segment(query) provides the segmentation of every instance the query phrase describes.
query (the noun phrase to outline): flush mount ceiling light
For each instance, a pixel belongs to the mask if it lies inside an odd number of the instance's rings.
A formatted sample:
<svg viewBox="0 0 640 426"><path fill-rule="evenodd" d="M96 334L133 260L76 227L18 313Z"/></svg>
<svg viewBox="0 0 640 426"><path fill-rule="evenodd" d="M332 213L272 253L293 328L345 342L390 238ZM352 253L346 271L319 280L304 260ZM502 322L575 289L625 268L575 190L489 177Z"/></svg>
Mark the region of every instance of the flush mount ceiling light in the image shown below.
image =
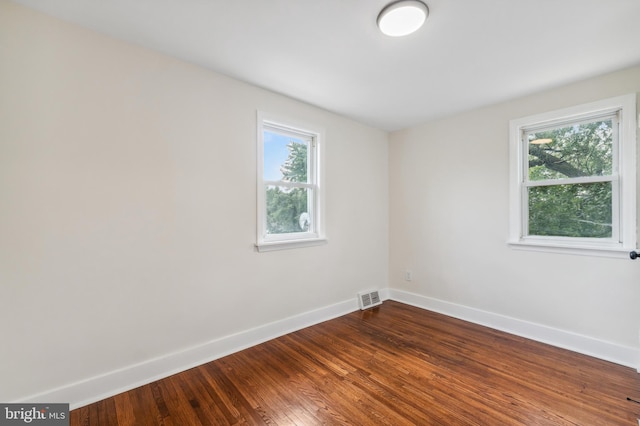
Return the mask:
<svg viewBox="0 0 640 426"><path fill-rule="evenodd" d="M389 4L381 11L377 19L377 24L381 31L386 35L396 37L408 35L418 30L423 24L428 16L429 12L427 6L423 2L415 0L401 0Z"/></svg>

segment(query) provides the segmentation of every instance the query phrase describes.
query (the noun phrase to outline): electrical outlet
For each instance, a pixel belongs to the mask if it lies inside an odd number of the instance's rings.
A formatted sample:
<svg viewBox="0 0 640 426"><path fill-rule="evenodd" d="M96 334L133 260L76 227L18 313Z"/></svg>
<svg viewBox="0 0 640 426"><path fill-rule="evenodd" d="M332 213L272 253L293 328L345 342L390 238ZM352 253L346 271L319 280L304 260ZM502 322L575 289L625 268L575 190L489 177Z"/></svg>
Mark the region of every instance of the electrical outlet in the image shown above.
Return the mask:
<svg viewBox="0 0 640 426"><path fill-rule="evenodd" d="M411 270L405 270L405 281L412 281L413 279L413 274Z"/></svg>

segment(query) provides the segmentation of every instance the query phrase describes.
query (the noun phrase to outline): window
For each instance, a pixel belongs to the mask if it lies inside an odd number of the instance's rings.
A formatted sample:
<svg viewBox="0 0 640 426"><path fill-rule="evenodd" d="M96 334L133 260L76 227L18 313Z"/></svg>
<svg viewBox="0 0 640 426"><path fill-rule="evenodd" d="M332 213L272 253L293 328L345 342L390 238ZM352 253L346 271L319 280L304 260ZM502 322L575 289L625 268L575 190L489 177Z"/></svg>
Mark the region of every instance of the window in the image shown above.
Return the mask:
<svg viewBox="0 0 640 426"><path fill-rule="evenodd" d="M320 169L322 133L316 130L309 130L307 126L300 127L281 120L274 120L262 113L258 113L258 212L257 249L263 251L310 246L324 243L322 205L322 188L320 184Z"/></svg>
<svg viewBox="0 0 640 426"><path fill-rule="evenodd" d="M511 179L510 202L510 243L513 247L547 251L614 256L625 255L636 247L636 146L635 95L629 95L575 107L510 121L510 143Z"/></svg>

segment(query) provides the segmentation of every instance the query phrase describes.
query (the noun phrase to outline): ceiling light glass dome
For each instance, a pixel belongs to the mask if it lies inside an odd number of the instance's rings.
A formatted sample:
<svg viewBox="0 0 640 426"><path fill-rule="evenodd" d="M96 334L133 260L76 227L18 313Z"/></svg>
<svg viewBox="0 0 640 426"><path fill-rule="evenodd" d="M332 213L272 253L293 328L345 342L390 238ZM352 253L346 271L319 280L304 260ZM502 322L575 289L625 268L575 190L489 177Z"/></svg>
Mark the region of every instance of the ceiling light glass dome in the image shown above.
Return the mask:
<svg viewBox="0 0 640 426"><path fill-rule="evenodd" d="M386 35L396 37L408 35L418 30L423 24L428 16L429 12L427 6L423 2L415 0L401 0L389 4L382 10L377 19L378 28Z"/></svg>

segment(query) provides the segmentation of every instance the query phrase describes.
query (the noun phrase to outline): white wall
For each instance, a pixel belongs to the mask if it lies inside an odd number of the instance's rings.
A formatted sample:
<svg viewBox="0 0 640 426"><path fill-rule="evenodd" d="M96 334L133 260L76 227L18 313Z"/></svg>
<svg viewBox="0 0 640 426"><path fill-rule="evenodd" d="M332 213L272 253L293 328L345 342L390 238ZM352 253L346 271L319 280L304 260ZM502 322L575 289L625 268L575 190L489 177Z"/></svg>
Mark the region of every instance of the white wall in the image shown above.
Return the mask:
<svg viewBox="0 0 640 426"><path fill-rule="evenodd" d="M390 293L406 300L430 300L436 306L461 307L556 330L637 351L640 320L640 264L625 260L513 251L506 246L508 227L508 123L510 119L640 90L640 66L627 70L394 133L389 135L318 109L156 53L107 38L0 0L0 320L3 326L0 348L0 402L56 395L73 405L120 388L195 360L183 353L215 357L218 342L265 336L264 328L276 333L301 318L314 319L352 307L358 290L391 286ZM316 124L326 130L327 245L308 249L255 253L255 129L256 109ZM412 269L414 281L403 281L404 269Z"/></svg>
<svg viewBox="0 0 640 426"><path fill-rule="evenodd" d="M509 209L508 199L509 185L509 120L601 99L640 91L640 66L509 102L469 112L394 133L390 137L390 287L402 294L407 292L420 296L425 303L462 311L488 312L500 321L499 316L584 338L637 352L640 326L640 263L628 260L541 253L507 248ZM404 281L404 269L413 270L413 282Z"/></svg>
<svg viewBox="0 0 640 426"><path fill-rule="evenodd" d="M224 337L346 301L355 304L357 290L388 287L388 134L330 113L156 53L110 39L2 0L0 4L0 273L2 340L0 347L0 401L20 400L124 369ZM254 251L256 224L256 110L288 116L326 129L326 226L329 243L319 247L264 253Z"/></svg>

